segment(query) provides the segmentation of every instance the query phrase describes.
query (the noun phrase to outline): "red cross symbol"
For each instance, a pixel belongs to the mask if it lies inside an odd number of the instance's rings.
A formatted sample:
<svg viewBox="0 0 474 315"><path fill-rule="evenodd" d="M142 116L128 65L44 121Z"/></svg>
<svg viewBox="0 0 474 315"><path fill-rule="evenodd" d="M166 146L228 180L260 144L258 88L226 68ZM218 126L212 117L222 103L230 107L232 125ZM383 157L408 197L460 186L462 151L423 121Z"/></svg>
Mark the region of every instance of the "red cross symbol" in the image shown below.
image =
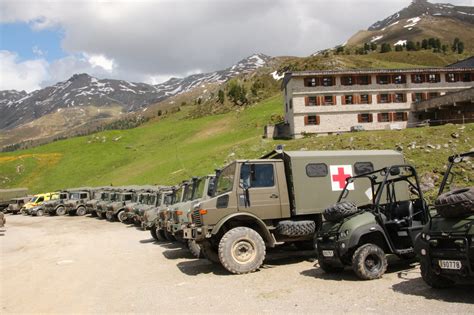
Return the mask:
<svg viewBox="0 0 474 315"><path fill-rule="evenodd" d="M344 168L340 167L338 169L338 174L332 176L332 178L333 182L337 182L339 183L339 187L342 189L345 187L346 179L352 176L344 173Z"/></svg>

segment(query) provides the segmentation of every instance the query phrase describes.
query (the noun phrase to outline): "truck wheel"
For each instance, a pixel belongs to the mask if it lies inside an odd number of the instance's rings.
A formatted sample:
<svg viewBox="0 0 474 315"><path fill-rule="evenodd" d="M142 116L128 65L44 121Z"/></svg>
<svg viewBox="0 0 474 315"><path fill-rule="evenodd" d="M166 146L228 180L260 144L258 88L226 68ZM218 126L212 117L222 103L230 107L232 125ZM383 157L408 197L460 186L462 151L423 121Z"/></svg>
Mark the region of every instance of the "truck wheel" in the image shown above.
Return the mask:
<svg viewBox="0 0 474 315"><path fill-rule="evenodd" d="M223 266L231 273L238 274L250 273L256 270L262 265L266 252L265 244L261 236L253 229L245 227L236 227L227 232L220 241L218 251L220 260Z"/></svg>
<svg viewBox="0 0 474 315"><path fill-rule="evenodd" d="M187 240L187 245L190 251L193 255L194 257L199 258L203 258L202 250L200 245L194 240Z"/></svg>
<svg viewBox="0 0 474 315"><path fill-rule="evenodd" d="M86 215L86 211L85 207L79 206L81 207L78 207L76 211L76 215L81 216L82 216Z"/></svg>
<svg viewBox="0 0 474 315"><path fill-rule="evenodd" d="M358 210L355 204L351 202L349 202L343 201L345 202L340 202L333 205L329 207L324 210L323 215L326 221L333 222L338 222L344 218L358 212Z"/></svg>
<svg viewBox="0 0 474 315"><path fill-rule="evenodd" d="M110 221L111 222L115 221L114 220L114 216L112 212L107 211L105 214L106 220Z"/></svg>
<svg viewBox="0 0 474 315"><path fill-rule="evenodd" d="M150 233L154 240L155 239L157 242L158 240L157 234L156 231L157 233L156 229L152 228L150 229Z"/></svg>
<svg viewBox="0 0 474 315"><path fill-rule="evenodd" d="M201 248L203 257L210 261L211 263L216 264L220 264L219 256L217 251L212 245L210 241L206 240L198 244L202 247Z"/></svg>
<svg viewBox="0 0 474 315"><path fill-rule="evenodd" d="M445 193L439 196L435 201L435 207L439 215L446 218L453 218L462 217L471 214L474 210L474 187L469 187L455 190Z"/></svg>
<svg viewBox="0 0 474 315"><path fill-rule="evenodd" d="M97 216L99 219L103 219L104 218L104 214L102 212L98 211L96 211Z"/></svg>
<svg viewBox="0 0 474 315"><path fill-rule="evenodd" d="M171 242L175 242L176 240L176 239L171 233L166 230L162 230L164 234L166 240Z"/></svg>
<svg viewBox="0 0 474 315"><path fill-rule="evenodd" d="M355 252L352 259L352 267L357 276L362 279L367 280L371 280L379 278L386 272L387 266L387 260L384 251L379 247L373 244L366 244L358 248Z"/></svg>
<svg viewBox="0 0 474 315"><path fill-rule="evenodd" d="M128 217L127 213L123 210L121 211L117 214L117 216L118 220L122 223L126 223L127 219L128 221Z"/></svg>
<svg viewBox="0 0 474 315"><path fill-rule="evenodd" d="M64 207L58 207L55 212L56 212L56 215L61 216L66 214L66 211Z"/></svg>
<svg viewBox="0 0 474 315"><path fill-rule="evenodd" d="M423 260L421 260L420 265L420 267L422 278L428 285L434 288L440 289L447 288L452 286L456 283L455 282L451 280L440 275L435 274L429 263Z"/></svg>
<svg viewBox="0 0 474 315"><path fill-rule="evenodd" d="M43 216L44 215L44 211L41 209L40 209L36 211L36 216Z"/></svg>
<svg viewBox="0 0 474 315"><path fill-rule="evenodd" d="M276 228L277 233L281 235L290 236L300 236L311 235L315 233L316 229L316 223L310 220L298 221L285 220L279 222Z"/></svg>
<svg viewBox="0 0 474 315"><path fill-rule="evenodd" d="M322 259L318 259L318 262L321 269L326 273L339 273L343 271L344 269L344 267L339 266L335 266L330 264L326 262Z"/></svg>
<svg viewBox="0 0 474 315"><path fill-rule="evenodd" d="M157 240L160 242L165 242L167 239L166 238L163 230L157 227L152 227L152 229L156 231Z"/></svg>

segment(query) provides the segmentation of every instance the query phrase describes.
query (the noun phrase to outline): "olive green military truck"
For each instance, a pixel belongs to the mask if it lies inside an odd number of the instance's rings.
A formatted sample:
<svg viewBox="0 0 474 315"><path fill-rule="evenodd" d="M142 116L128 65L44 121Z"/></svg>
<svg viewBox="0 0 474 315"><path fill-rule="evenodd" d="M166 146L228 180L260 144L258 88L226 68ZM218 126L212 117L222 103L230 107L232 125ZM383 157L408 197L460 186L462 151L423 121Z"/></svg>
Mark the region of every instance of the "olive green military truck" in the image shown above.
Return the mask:
<svg viewBox="0 0 474 315"><path fill-rule="evenodd" d="M141 186L132 196L131 202L123 206L123 211L117 217L119 221L125 223L135 222L139 219L135 215L135 208L142 208L142 206L148 207L149 199L153 199L152 204L156 203L156 193L160 188L157 186Z"/></svg>
<svg viewBox="0 0 474 315"><path fill-rule="evenodd" d="M59 215L66 214L72 215L83 216L87 214L86 207L86 203L91 197L91 188L82 188L78 189L70 189L67 201L65 201L64 205L64 209L65 213L60 212Z"/></svg>
<svg viewBox="0 0 474 315"><path fill-rule="evenodd" d="M326 272L341 272L345 266L351 266L358 277L365 280L380 278L385 272L387 268L387 254L394 254L403 259L411 259L415 258L414 241L424 225L428 222L429 216L427 204L424 200L415 168L409 165L394 165L348 178L345 188L342 192L337 203L324 211L324 222L317 236L317 246L319 266Z"/></svg>
<svg viewBox="0 0 474 315"><path fill-rule="evenodd" d="M26 188L15 188L13 189L0 189L0 211L2 211L6 210L12 199L20 197L26 197L28 194L28 189Z"/></svg>
<svg viewBox="0 0 474 315"><path fill-rule="evenodd" d="M471 163L474 159L474 151L461 154L450 156L448 160L448 165L439 189L438 196L434 205L436 210L431 213L431 220L424 228L416 243L417 254L420 259L421 274L424 281L433 288L444 288L459 283L474 284L474 168Z"/></svg>
<svg viewBox="0 0 474 315"><path fill-rule="evenodd" d="M132 202L132 198L135 193L136 195L136 188L132 188L124 188L119 192L115 195L115 199L108 203L106 207L105 216L108 221L112 222L118 220L122 222L127 219L126 213L124 211L124 207L128 204Z"/></svg>
<svg viewBox="0 0 474 315"><path fill-rule="evenodd" d="M64 206L65 208L64 202L68 199L69 195L70 194L66 191L62 191L57 194L53 196L50 200L43 202L43 204L39 207L35 207L31 209L30 210L30 214L34 216L42 216L45 214L53 215L57 215L57 213L64 213Z"/></svg>
<svg viewBox="0 0 474 315"><path fill-rule="evenodd" d="M127 208L130 208L128 212L128 220L133 222L134 224L141 225L142 221L143 221L143 217L146 211L159 207L161 203L162 194L160 192L165 190L169 190L169 187L165 186L158 186L154 191L144 194L143 198L147 198L141 203L137 203L131 207L127 204Z"/></svg>
<svg viewBox="0 0 474 315"><path fill-rule="evenodd" d="M5 212L13 214L17 214L21 211L25 204L29 202L31 199L30 195L25 197L13 198L10 202L8 206L4 211Z"/></svg>
<svg viewBox="0 0 474 315"><path fill-rule="evenodd" d="M183 203L187 202L191 198L193 185L192 180L188 181L184 181L179 185L173 188L174 192L173 198L171 202L166 206L161 207L158 211L158 216L155 224L157 236L160 241L174 241L179 240L184 242L184 239L178 237L178 239L173 235L170 229L171 212L172 206ZM164 239L160 237L164 235Z"/></svg>
<svg viewBox="0 0 474 315"><path fill-rule="evenodd" d="M333 203L344 188L346 178L378 169L386 165L403 163L403 155L394 151L302 151L284 152L280 148L259 159L234 161L216 173L214 197L201 201L192 214L192 224L184 230L184 239L195 239L201 246L204 256L211 261L221 263L229 272L238 274L252 272L262 266L266 253L266 248L286 243L293 243L301 248L314 248L314 237L322 222L322 212L329 204Z"/></svg>
<svg viewBox="0 0 474 315"><path fill-rule="evenodd" d="M150 233L153 238L158 241L164 240L165 236L163 230L157 229L159 221L159 213L162 209L166 209L175 202L176 192L176 187L168 187L160 189L159 197L158 206L151 209L146 210L141 218L141 225L144 230L150 230Z"/></svg>
<svg viewBox="0 0 474 315"><path fill-rule="evenodd" d="M96 216L96 209L97 203L98 203L103 200L106 196L107 192L111 190L111 187L107 186L103 186L105 187L97 187L92 189L91 191L91 195L90 199L86 201L85 207L86 209L86 213L91 215L92 216Z"/></svg>
<svg viewBox="0 0 474 315"><path fill-rule="evenodd" d="M167 231L173 235L177 239L183 240L183 230L191 221L191 214L193 209L202 200L204 200L212 196L213 190L213 183L215 176L213 175L210 175L198 178L196 177L191 180L191 184L185 192L186 194L183 198L183 202L174 204L170 208L170 212L169 219L166 225ZM197 258L201 258L202 252L200 247L195 240L187 240L186 244L193 255Z"/></svg>

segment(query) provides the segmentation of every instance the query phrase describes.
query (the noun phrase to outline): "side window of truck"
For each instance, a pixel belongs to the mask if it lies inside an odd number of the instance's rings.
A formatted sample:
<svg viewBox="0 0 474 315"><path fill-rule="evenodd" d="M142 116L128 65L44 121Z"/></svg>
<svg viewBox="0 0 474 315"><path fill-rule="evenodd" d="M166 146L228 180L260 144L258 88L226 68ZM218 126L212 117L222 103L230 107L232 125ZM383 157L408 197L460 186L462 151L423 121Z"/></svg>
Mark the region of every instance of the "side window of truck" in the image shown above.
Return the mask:
<svg viewBox="0 0 474 315"><path fill-rule="evenodd" d="M273 164L247 164L242 166L241 171L241 181L249 186L249 187L254 188L272 187L275 185Z"/></svg>
<svg viewBox="0 0 474 315"><path fill-rule="evenodd" d="M354 170L356 175L359 175L367 173L374 171L374 167L372 163L370 162L356 162L354 165Z"/></svg>
<svg viewBox="0 0 474 315"><path fill-rule="evenodd" d="M36 201L37 203L42 202L44 201L44 197L39 197Z"/></svg>
<svg viewBox="0 0 474 315"><path fill-rule="evenodd" d="M81 199L83 199L87 198L87 194L81 194Z"/></svg>
<svg viewBox="0 0 474 315"><path fill-rule="evenodd" d="M322 163L311 163L306 165L306 173L308 177L324 177L328 175L328 168L326 164Z"/></svg>

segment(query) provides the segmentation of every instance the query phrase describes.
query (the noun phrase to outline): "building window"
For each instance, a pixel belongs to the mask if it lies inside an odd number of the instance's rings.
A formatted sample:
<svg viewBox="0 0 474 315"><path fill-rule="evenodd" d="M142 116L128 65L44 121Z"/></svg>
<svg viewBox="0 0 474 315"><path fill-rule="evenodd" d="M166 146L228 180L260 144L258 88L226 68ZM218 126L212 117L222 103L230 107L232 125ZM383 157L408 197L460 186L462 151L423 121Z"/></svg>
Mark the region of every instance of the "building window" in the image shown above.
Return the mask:
<svg viewBox="0 0 474 315"><path fill-rule="evenodd" d="M391 99L390 94L379 94L378 96L379 98L378 103L390 103L391 101Z"/></svg>
<svg viewBox="0 0 474 315"><path fill-rule="evenodd" d="M413 93L412 96L412 101L415 102L420 102L424 100L425 98L425 97L424 93Z"/></svg>
<svg viewBox="0 0 474 315"><path fill-rule="evenodd" d="M394 75L392 81L393 83L398 84L402 84L406 83L406 76L404 75Z"/></svg>
<svg viewBox="0 0 474 315"><path fill-rule="evenodd" d="M446 82L457 82L459 78L457 74L453 73L447 73L446 76Z"/></svg>
<svg viewBox="0 0 474 315"><path fill-rule="evenodd" d="M315 115L311 115L309 116L305 116L305 125L318 125L320 124L320 120L319 116Z"/></svg>
<svg viewBox="0 0 474 315"><path fill-rule="evenodd" d="M358 122L361 123L369 123L373 122L373 115L371 114L358 114Z"/></svg>
<svg viewBox="0 0 474 315"><path fill-rule="evenodd" d="M317 102L317 97L315 96L312 96L308 97L308 104L306 105L310 106L314 106L318 105Z"/></svg>
<svg viewBox="0 0 474 315"><path fill-rule="evenodd" d="M429 93L428 94L428 99L430 99L438 97L440 94L437 92L431 92Z"/></svg>
<svg viewBox="0 0 474 315"><path fill-rule="evenodd" d="M308 87L313 87L317 86L317 79L314 77L310 78L305 78L304 81L304 85Z"/></svg>
<svg viewBox="0 0 474 315"><path fill-rule="evenodd" d="M393 121L407 121L407 112L396 112L394 113L393 114Z"/></svg>
<svg viewBox="0 0 474 315"><path fill-rule="evenodd" d="M334 81L333 77L323 77L321 81L322 81L322 85L325 86L332 86L334 85Z"/></svg>
<svg viewBox="0 0 474 315"><path fill-rule="evenodd" d="M323 105L333 105L335 104L334 97L332 96L324 96L323 99Z"/></svg>
<svg viewBox="0 0 474 315"><path fill-rule="evenodd" d="M379 113L378 116L378 122L390 122L391 115L389 114L391 113Z"/></svg>
<svg viewBox="0 0 474 315"><path fill-rule="evenodd" d="M471 82L472 80L472 74L470 73L463 73L462 76L462 81L465 82Z"/></svg>
<svg viewBox="0 0 474 315"><path fill-rule="evenodd" d="M415 74L413 75L412 76L412 83L424 83L425 81L425 75L421 74Z"/></svg>
<svg viewBox="0 0 474 315"><path fill-rule="evenodd" d="M354 83L354 78L351 76L345 76L341 77L341 84L345 86L353 85Z"/></svg>
<svg viewBox="0 0 474 315"><path fill-rule="evenodd" d="M390 76L386 75L379 75L375 78L377 78L377 83L380 84L390 84Z"/></svg>
<svg viewBox="0 0 474 315"><path fill-rule="evenodd" d="M440 82L440 75L438 74L428 74L427 78L429 83L436 83Z"/></svg>
<svg viewBox="0 0 474 315"><path fill-rule="evenodd" d="M361 94L360 97L360 104L371 104L371 96L368 94Z"/></svg>
<svg viewBox="0 0 474 315"><path fill-rule="evenodd" d="M397 103L402 103L406 102L406 95L403 93L395 93L394 96L394 102Z"/></svg>
<svg viewBox="0 0 474 315"><path fill-rule="evenodd" d="M362 85L367 85L371 84L371 80L370 76L366 75L365 76L361 76L357 77L357 84Z"/></svg>
<svg viewBox="0 0 474 315"><path fill-rule="evenodd" d="M349 104L347 105L354 104L354 99L353 95L345 95L341 98L343 98L343 104Z"/></svg>

